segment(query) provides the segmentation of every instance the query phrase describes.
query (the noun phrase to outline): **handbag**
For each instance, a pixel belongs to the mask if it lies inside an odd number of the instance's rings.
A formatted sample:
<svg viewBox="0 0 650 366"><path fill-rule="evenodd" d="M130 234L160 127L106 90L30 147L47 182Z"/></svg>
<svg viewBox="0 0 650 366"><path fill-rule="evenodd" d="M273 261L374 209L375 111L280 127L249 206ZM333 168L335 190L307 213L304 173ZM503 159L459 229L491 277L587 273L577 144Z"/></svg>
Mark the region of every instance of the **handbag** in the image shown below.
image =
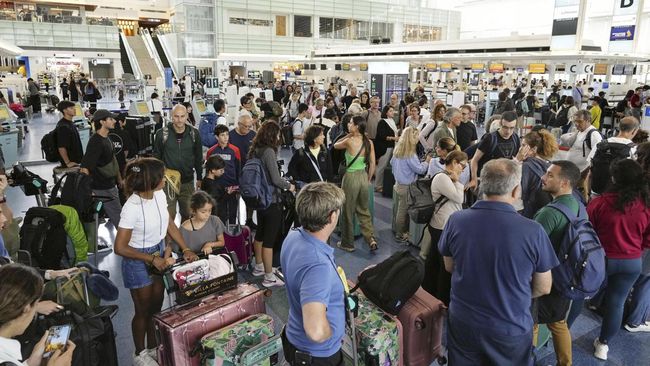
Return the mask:
<svg viewBox="0 0 650 366"><path fill-rule="evenodd" d="M100 300L95 294L88 290L86 281L88 274L88 269L84 268L80 268L78 272L74 273L70 278L60 277L47 282L44 287L43 299L52 300L59 304L64 306L75 313L83 316L93 312L100 305Z"/></svg>
<svg viewBox="0 0 650 366"><path fill-rule="evenodd" d="M362 146L354 157L350 162L349 164L346 164L345 160L341 161L338 168L338 174L341 180L347 171L348 168L351 167L358 158L359 157L361 152L365 146L365 140L362 145Z"/></svg>
<svg viewBox="0 0 650 366"><path fill-rule="evenodd" d="M169 199L174 199L175 196L180 193L181 183L181 175L179 171L173 169L165 168L164 178L165 182L164 190L166 194Z"/></svg>
<svg viewBox="0 0 650 366"><path fill-rule="evenodd" d="M113 178L118 176L119 170L119 165L114 155L112 159L111 162L110 162L103 166L97 166L97 171L104 177L109 178Z"/></svg>

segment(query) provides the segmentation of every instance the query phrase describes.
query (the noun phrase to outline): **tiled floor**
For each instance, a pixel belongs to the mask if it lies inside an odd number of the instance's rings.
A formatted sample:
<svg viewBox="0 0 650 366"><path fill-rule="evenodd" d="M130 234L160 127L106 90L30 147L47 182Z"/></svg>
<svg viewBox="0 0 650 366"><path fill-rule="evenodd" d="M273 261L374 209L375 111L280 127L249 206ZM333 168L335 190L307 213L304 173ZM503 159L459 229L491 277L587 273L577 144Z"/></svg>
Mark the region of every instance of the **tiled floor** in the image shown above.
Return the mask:
<svg viewBox="0 0 650 366"><path fill-rule="evenodd" d="M592 343L599 331L600 320L597 316L585 309L572 328L574 365L650 365L650 334L632 334L622 329L610 345L610 360L606 362L599 361L592 356ZM337 261L353 279L366 266L381 261L397 251L406 249L403 245L397 244L393 239L390 226L392 213L390 199L375 195L375 205L374 222L380 248L374 255L369 252L361 239L357 243L357 251L352 254L338 250L335 251ZM117 303L120 309L114 321L116 331L120 362L121 366L130 366L133 352L130 323L133 306L128 291L122 288ZM31 122L31 131L27 136L23 147L19 153L20 160L41 160L40 139L45 133L53 128L59 116L46 115ZM269 312L274 316L278 325L286 320L288 311L285 290L282 288L274 290L268 301ZM16 217L23 216L28 208L35 205L34 197L26 197L17 187L8 190L8 199ZM101 268L110 271L112 279L120 288L122 283L120 265L120 259L110 251L99 254L99 264ZM555 365L555 359L551 346L539 350L539 365ZM41 164L29 168L51 183L51 175L53 164ZM102 228L99 235L111 243L114 237L114 231ZM290 157L288 151L284 150L280 156L286 159ZM248 274L242 273L243 277L259 283L260 279L251 279ZM650 258L646 258L646 271L650 269ZM332 238L332 243L338 238Z"/></svg>

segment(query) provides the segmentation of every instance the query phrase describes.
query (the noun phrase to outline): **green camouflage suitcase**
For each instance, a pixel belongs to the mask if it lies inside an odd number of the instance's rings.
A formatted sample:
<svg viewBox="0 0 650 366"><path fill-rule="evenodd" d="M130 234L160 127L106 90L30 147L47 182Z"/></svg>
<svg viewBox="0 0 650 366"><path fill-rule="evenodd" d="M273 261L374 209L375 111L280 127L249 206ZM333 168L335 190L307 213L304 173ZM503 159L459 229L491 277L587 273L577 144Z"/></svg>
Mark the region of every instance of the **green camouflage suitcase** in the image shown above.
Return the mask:
<svg viewBox="0 0 650 366"><path fill-rule="evenodd" d="M358 314L355 320L358 356L358 365L371 366L375 365L388 366L399 366L404 365L403 360L403 334L402 325L396 317L386 313L372 303L358 290L359 305ZM350 359L352 358L351 347L344 344L343 350L346 357L346 364L353 364Z"/></svg>
<svg viewBox="0 0 650 366"><path fill-rule="evenodd" d="M278 364L280 355L283 350L281 335L277 335L264 342L248 350L242 355L240 365L243 366L272 366Z"/></svg>
<svg viewBox="0 0 650 366"><path fill-rule="evenodd" d="M245 352L262 343L274 336L274 324L273 320L269 315L263 314L255 314L233 324L216 331L203 336L200 341L200 347L202 350L202 364L206 366L236 366L241 365L242 356Z"/></svg>

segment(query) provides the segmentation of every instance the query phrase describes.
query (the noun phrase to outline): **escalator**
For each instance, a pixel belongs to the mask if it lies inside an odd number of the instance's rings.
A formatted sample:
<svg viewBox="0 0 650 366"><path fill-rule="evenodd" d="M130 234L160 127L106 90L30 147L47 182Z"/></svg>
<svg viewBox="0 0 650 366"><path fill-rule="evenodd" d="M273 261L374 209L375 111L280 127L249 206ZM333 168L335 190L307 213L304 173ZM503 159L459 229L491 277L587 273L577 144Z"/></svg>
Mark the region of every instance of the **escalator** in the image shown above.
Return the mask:
<svg viewBox="0 0 650 366"><path fill-rule="evenodd" d="M153 34L154 35L151 35L152 40L159 57L164 68L171 68L171 66L166 54L165 53L163 48L157 35Z"/></svg>
<svg viewBox="0 0 650 366"><path fill-rule="evenodd" d="M128 54L125 47L122 37L119 37L120 54L121 58L121 63L124 73L130 74L134 74L133 68L129 60Z"/></svg>

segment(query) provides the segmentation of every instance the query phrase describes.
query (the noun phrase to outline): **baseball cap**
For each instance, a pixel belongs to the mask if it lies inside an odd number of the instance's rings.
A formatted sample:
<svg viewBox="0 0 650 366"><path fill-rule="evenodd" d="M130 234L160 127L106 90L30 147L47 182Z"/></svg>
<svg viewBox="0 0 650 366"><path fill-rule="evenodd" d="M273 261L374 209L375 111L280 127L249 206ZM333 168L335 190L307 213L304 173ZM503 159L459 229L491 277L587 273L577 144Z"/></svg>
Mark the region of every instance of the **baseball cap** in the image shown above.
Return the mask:
<svg viewBox="0 0 650 366"><path fill-rule="evenodd" d="M111 112L105 109L98 109L93 115L92 119L94 123L95 122L103 120L105 120L109 118L117 119L117 116Z"/></svg>

